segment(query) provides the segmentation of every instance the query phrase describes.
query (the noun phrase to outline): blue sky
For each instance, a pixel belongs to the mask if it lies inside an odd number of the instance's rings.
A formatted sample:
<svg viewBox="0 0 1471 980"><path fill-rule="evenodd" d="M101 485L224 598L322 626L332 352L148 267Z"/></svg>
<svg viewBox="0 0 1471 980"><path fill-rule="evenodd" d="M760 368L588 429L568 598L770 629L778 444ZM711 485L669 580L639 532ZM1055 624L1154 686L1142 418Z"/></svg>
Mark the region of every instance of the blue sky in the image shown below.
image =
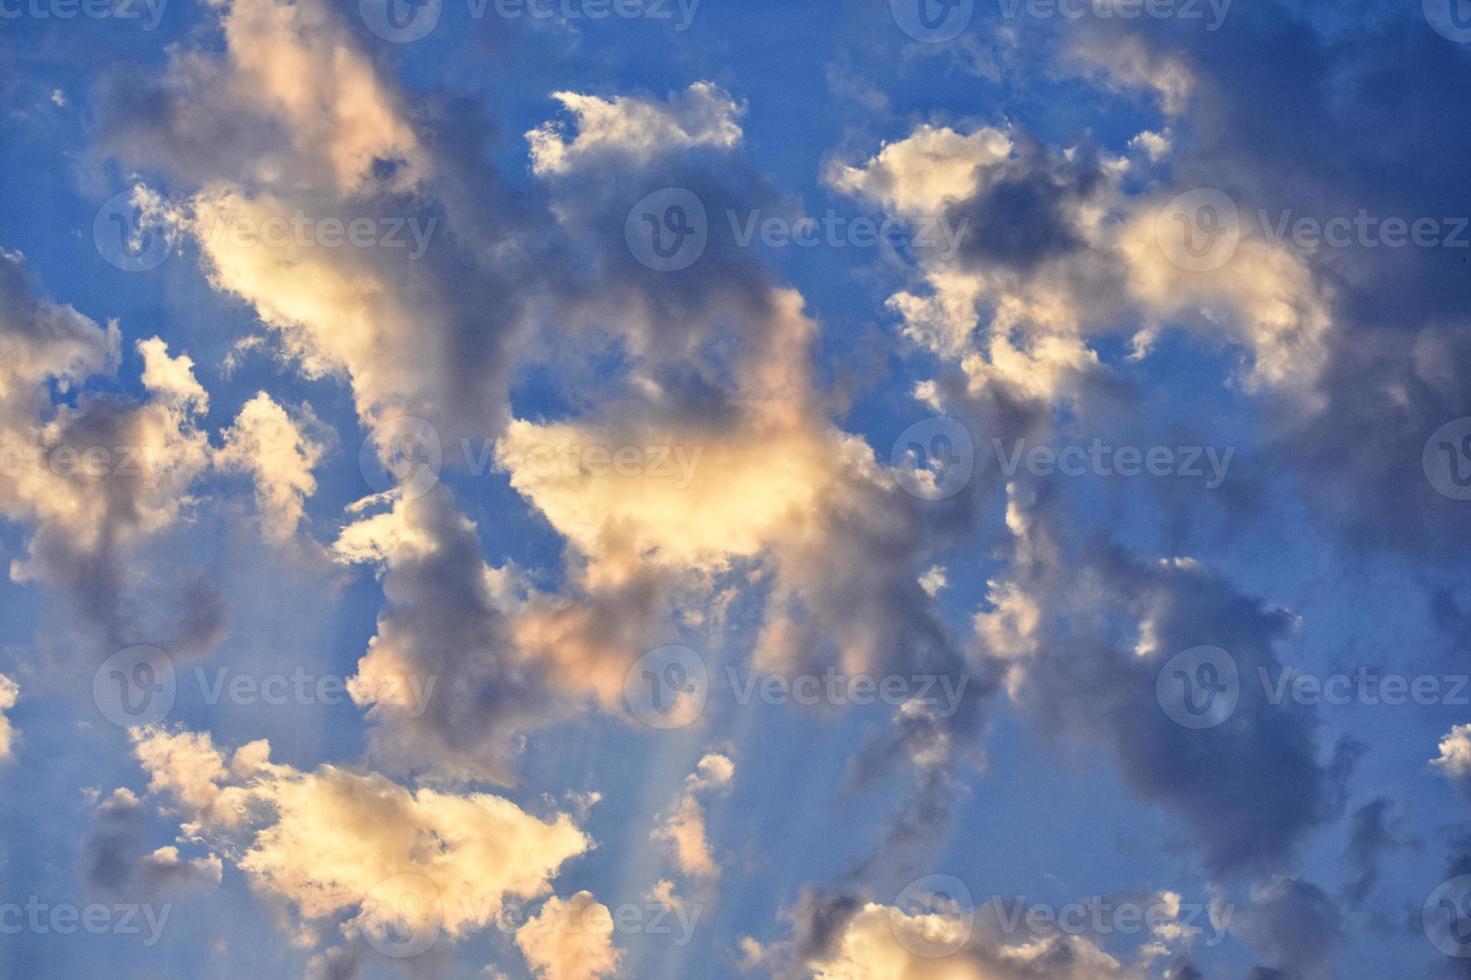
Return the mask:
<svg viewBox="0 0 1471 980"><path fill-rule="evenodd" d="M809 977L827 979L1467 977L1471 904L1471 605L1463 543L1471 527L1471 218L1466 201L1471 8L1462 0L1318 6L1296 0L855 0L845 4L658 0L62 3L0 3L0 554L0 976Z"/></svg>

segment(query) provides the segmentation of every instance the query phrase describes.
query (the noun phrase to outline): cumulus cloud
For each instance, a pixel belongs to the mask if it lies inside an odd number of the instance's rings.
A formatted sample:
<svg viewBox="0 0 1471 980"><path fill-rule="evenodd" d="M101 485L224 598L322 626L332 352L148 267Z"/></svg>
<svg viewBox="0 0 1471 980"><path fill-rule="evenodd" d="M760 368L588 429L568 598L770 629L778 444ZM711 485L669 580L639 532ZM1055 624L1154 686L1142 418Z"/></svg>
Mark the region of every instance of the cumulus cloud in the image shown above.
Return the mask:
<svg viewBox="0 0 1471 980"><path fill-rule="evenodd" d="M0 443L9 473L0 490L0 515L32 528L25 558L12 561L9 575L16 582L41 581L61 587L108 643L115 645L133 637L155 604L130 593L127 563L142 542L175 526L189 510L191 485L208 468L209 444L198 424L209 403L187 354L172 355L159 337L138 342L145 396L141 401L91 390L88 381L115 373L120 355L120 331L114 323L103 328L75 310L38 297L18 255L0 254L0 401ZM194 611L204 617L162 627L155 637L173 629L178 652L208 647L219 634L218 603L195 583L184 585L198 597Z"/></svg>
<svg viewBox="0 0 1471 980"><path fill-rule="evenodd" d="M886 144L867 161L834 164L827 179L837 189L873 203L891 215L917 222L943 217L963 234L956 255L940 249L917 250L919 288L899 290L887 301L911 338L962 367L972 399L1008 387L1051 403L1072 401L1089 377L1102 372L1092 340L1131 322L1136 352L1143 355L1161 329L1182 328L1242 347L1248 358L1241 377L1246 384L1305 392L1322 369L1330 326L1328 287L1314 280L1300 256L1266 240L1245 221L1231 260L1210 271L1195 271L1168 250L1176 243L1158 233L1158 221L1173 193L1157 185L1131 191L1137 161L1107 156L1086 146L1052 150L1021 130L979 127L967 132L922 123L905 139Z"/></svg>
<svg viewBox="0 0 1471 980"><path fill-rule="evenodd" d="M983 650L1003 665L1014 701L1048 730L1083 747L1106 746L1127 785L1139 796L1163 806L1182 821L1213 875L1280 866L1313 828L1341 814L1346 780L1361 746L1342 740L1326 759L1316 744L1313 711L1290 700L1273 705L1254 680L1263 669L1270 675L1282 670L1279 646L1295 628L1294 616L1241 592L1223 576L1190 559L1170 558L1150 561L1111 541L1076 546L1064 536L1058 502L1013 486L1007 522L1015 538L1012 569L1005 581L992 583L992 608L977 615L977 638ZM1226 651L1239 674L1239 698L1233 711L1216 726L1195 731L1173 721L1160 698L1157 677L1174 656L1205 644Z"/></svg>
<svg viewBox="0 0 1471 980"><path fill-rule="evenodd" d="M1334 965L1344 937L1340 913L1330 897L1313 883L1282 876L1276 876L1252 887L1250 904L1235 911L1231 932L1266 960L1268 969L1275 972L1266 975L1318 980L1337 976Z"/></svg>
<svg viewBox="0 0 1471 980"><path fill-rule="evenodd" d="M1455 725L1439 743L1439 755L1430 762L1450 778L1461 781L1471 775L1471 725Z"/></svg>
<svg viewBox="0 0 1471 980"><path fill-rule="evenodd" d="M3 713L13 707L19 698L20 690L19 685L7 676L0 674L0 763L9 760L13 755L17 737L17 733L12 722Z"/></svg>
<svg viewBox="0 0 1471 980"><path fill-rule="evenodd" d="M233 425L222 433L223 445L213 456L217 467L250 474L255 486L256 505L266 537L278 543L290 541L304 517L304 501L316 491L314 471L327 449L312 433L314 419L309 415L301 424L264 392L260 392L242 407Z"/></svg>
<svg viewBox="0 0 1471 980"><path fill-rule="evenodd" d="M354 772L326 764L309 772L270 762L268 742L252 742L226 756L207 733L152 728L131 731L136 754L149 777L149 794L182 814L184 837L217 841L260 895L290 908L309 930L309 939L326 923L335 922L347 938L383 939L392 930L434 930L455 939L482 930L494 920L507 900L531 900L549 893L551 880L565 862L589 850L593 842L563 813L542 821L506 799L482 793L454 794L426 788L411 790L373 772ZM416 902L398 901L411 893Z"/></svg>
<svg viewBox="0 0 1471 980"><path fill-rule="evenodd" d="M600 157L615 156L640 165L669 153L704 146L725 150L737 145L743 136L739 120L746 108L710 82L694 82L683 93L674 93L663 103L635 96L602 97L564 90L552 95L575 119L576 135L568 141L565 126L551 121L525 134L530 146L533 170L540 174L557 174L595 164Z"/></svg>
<svg viewBox="0 0 1471 980"><path fill-rule="evenodd" d="M685 874L705 879L718 877L719 867L712 853L706 829L706 818L702 797L710 792L728 787L734 778L735 764L726 756L712 752L700 759L695 772L686 777L684 789L674 802L660 826L654 831L653 838L671 847L678 868Z"/></svg>
<svg viewBox="0 0 1471 980"><path fill-rule="evenodd" d="M214 853L185 860L177 847L169 845L149 851L145 842L150 831L147 805L127 788L118 788L97 806L94 829L86 844L87 876L90 883L113 896L135 900L148 900L167 893L192 888L214 890L222 881L223 861Z"/></svg>
<svg viewBox="0 0 1471 980"><path fill-rule="evenodd" d="M593 980L613 974L618 968L621 952L613 944L614 919L608 907L598 902L590 891L581 891L566 900L553 896L546 901L537 915L530 918L516 931L515 940L532 971L539 980Z"/></svg>

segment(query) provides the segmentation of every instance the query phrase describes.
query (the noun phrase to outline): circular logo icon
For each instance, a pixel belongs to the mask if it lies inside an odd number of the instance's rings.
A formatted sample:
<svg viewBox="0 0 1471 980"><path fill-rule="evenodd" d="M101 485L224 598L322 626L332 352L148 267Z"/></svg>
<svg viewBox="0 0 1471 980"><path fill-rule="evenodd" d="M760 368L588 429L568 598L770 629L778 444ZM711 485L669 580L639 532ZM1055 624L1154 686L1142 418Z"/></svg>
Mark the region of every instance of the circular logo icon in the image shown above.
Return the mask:
<svg viewBox="0 0 1471 980"><path fill-rule="evenodd" d="M443 919L442 902L438 887L427 877L417 874L402 874L383 880L373 887L363 901L360 914L356 920L365 940L373 949L390 958L405 959L418 956L433 946L438 939Z"/></svg>
<svg viewBox="0 0 1471 980"><path fill-rule="evenodd" d="M378 37L393 43L407 43L423 38L433 30L438 22L441 14L442 0L359 0L360 15L367 26Z"/></svg>
<svg viewBox="0 0 1471 980"><path fill-rule="evenodd" d="M936 501L952 498L961 492L971 480L975 465L974 446L969 432L961 422L951 417L934 417L911 425L895 440L890 455L890 467L896 482L909 494L920 499Z"/></svg>
<svg viewBox="0 0 1471 980"><path fill-rule="evenodd" d="M890 0L891 11L895 21L904 32L916 40L928 43L942 43L958 37L968 26L973 16L974 0Z"/></svg>
<svg viewBox="0 0 1471 980"><path fill-rule="evenodd" d="M173 662L166 652L154 646L140 645L124 649L107 658L94 674L93 699L99 711L107 720L122 728L142 727L162 722L171 712L177 693L177 676Z"/></svg>
<svg viewBox="0 0 1471 980"><path fill-rule="evenodd" d="M108 263L125 272L138 272L151 270L163 264L172 253L179 236L178 228L168 223L149 220L133 202L133 192L129 190L115 195L106 201L95 215L93 229L94 244L98 252Z"/></svg>
<svg viewBox="0 0 1471 980"><path fill-rule="evenodd" d="M1471 43L1471 0L1423 0L1424 13L1431 26L1444 37L1458 43Z"/></svg>
<svg viewBox="0 0 1471 980"><path fill-rule="evenodd" d="M1457 958L1471 958L1471 875L1462 875L1445 882L1435 889L1424 903L1422 910L1422 926L1426 936L1435 947L1447 956Z"/></svg>
<svg viewBox="0 0 1471 980"><path fill-rule="evenodd" d="M1238 211L1232 198L1222 190L1211 188L1200 188L1177 196L1162 209L1156 219L1156 240L1165 257L1175 266L1188 271L1204 272L1221 268L1235 255L1241 241L1241 225Z"/></svg>
<svg viewBox="0 0 1471 980"><path fill-rule="evenodd" d="M678 645L669 645L650 651L638 659L627 671L624 682L624 699L631 715L650 728L669 730L686 727L701 717L708 700L709 686L707 669L703 658L691 648Z"/></svg>
<svg viewBox="0 0 1471 980"><path fill-rule="evenodd" d="M662 189L644 197L629 211L625 223L625 239L630 252L642 264L653 271L670 272L685 269L697 262L707 247L709 230L706 209L701 199L690 190L675 187Z"/></svg>
<svg viewBox="0 0 1471 980"><path fill-rule="evenodd" d="M976 914L972 896L966 884L954 876L938 874L923 877L912 882L900 891L889 911L890 925L895 937L905 948L921 957L938 958L949 956L964 948L969 942L973 933Z"/></svg>
<svg viewBox="0 0 1471 980"><path fill-rule="evenodd" d="M424 419L406 416L389 420L379 425L361 447L359 457L360 469L368 485L377 492L398 488L403 498L409 500L422 496L438 483L443 457L441 440L434 426Z"/></svg>
<svg viewBox="0 0 1471 980"><path fill-rule="evenodd" d="M1442 495L1455 500L1471 500L1471 416L1449 422L1441 427L1429 438L1422 452L1422 468L1431 485Z"/></svg>
<svg viewBox="0 0 1471 980"><path fill-rule="evenodd" d="M1213 646L1200 646L1179 653L1164 665L1157 676L1156 693L1160 705L1171 720L1185 728L1199 730L1217 727L1229 719L1235 711L1240 699L1239 671L1234 659L1226 650Z"/></svg>

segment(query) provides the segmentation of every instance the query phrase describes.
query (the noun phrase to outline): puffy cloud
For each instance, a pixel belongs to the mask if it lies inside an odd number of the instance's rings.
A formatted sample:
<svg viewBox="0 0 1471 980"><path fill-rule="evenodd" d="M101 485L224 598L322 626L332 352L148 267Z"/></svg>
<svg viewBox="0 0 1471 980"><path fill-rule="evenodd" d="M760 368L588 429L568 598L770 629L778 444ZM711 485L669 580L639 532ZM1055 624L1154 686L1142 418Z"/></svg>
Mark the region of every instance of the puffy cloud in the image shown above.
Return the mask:
<svg viewBox="0 0 1471 980"><path fill-rule="evenodd" d="M1276 876L1252 887L1250 904L1235 911L1232 921L1232 933L1266 960L1272 975L1315 980L1337 976L1335 963L1343 938L1341 915L1330 897L1313 883L1283 876Z"/></svg>
<svg viewBox="0 0 1471 980"><path fill-rule="evenodd" d="M575 119L576 135L568 142L564 126L551 121L527 133L534 171L539 174L561 174L594 165L607 156L621 157L639 166L665 154L702 146L726 150L738 144L743 136L739 121L746 108L710 82L697 82L681 93L672 93L664 104L635 96L616 96L610 99L568 91L555 92L553 96Z"/></svg>
<svg viewBox="0 0 1471 980"><path fill-rule="evenodd" d="M1242 346L1251 357L1243 376L1247 383L1306 393L1324 365L1331 322L1329 288L1315 280L1301 256L1254 233L1245 220L1234 255L1219 268L1203 272L1180 267L1162 248L1156 225L1173 195L1154 189L1131 193L1124 177L1134 176L1130 160L1102 157L1086 148L1048 149L1023 132L981 127L966 133L922 123L906 139L888 144L866 162L834 165L828 180L838 189L873 202L894 215L916 221L942 217L962 234L959 251L923 250L916 271L924 289L897 291L888 302L911 338L962 366L972 399L1005 386L1050 403L1073 400L1089 377L1102 371L1089 339L1134 323L1136 352L1145 353L1153 337L1165 327L1183 327Z"/></svg>
<svg viewBox="0 0 1471 980"><path fill-rule="evenodd" d="M991 590L995 610L977 618L979 648L998 659L1017 704L1050 732L1081 745L1107 747L1127 784L1140 797L1159 804L1182 820L1213 875L1280 867L1311 829L1341 814L1345 782L1361 747L1350 740L1340 741L1329 760L1320 758L1312 709L1290 701L1273 705L1254 678L1283 670L1278 649L1296 626L1293 615L1240 592L1221 575L1190 559L1147 560L1108 540L1078 547L1066 540L1059 501L1014 485L1007 520L1015 539L1011 572ZM1172 657L1203 644L1226 650L1238 673L1235 708L1215 726L1194 731L1174 722L1159 696L1158 677Z"/></svg>
<svg viewBox="0 0 1471 980"><path fill-rule="evenodd" d="M1018 943L999 942L984 933L974 934L967 919L942 913L916 913L869 902L850 910L825 926L826 940L809 948L803 962L813 980L888 980L899 977L931 978L935 980L1141 980L1148 975L1143 968L1124 964L1081 937L1064 936ZM950 955L935 957L933 950L956 950Z"/></svg>
<svg viewBox="0 0 1471 980"><path fill-rule="evenodd" d="M303 425L294 419L266 393L260 392L242 407L233 425L222 434L223 446L214 456L214 464L225 469L248 473L254 481L257 510L267 537L276 542L285 542L293 537L304 515L304 501L316 491L316 481L312 472L325 454L326 447L311 431L315 420L309 414Z"/></svg>
<svg viewBox="0 0 1471 980"><path fill-rule="evenodd" d="M506 799L482 793L454 794L426 788L411 790L373 772L357 773L326 764L309 773L269 761L269 745L262 740L239 748L227 759L208 734L150 728L132 730L135 752L150 778L150 793L164 796L186 816L184 835L219 841L259 894L287 904L314 928L335 918L346 936L383 938L392 930L438 930L455 939L485 928L499 913L506 899L532 900L550 892L550 880L566 861L585 852L592 844L565 813L541 821ZM397 901L411 893L419 902Z"/></svg>
<svg viewBox="0 0 1471 980"><path fill-rule="evenodd" d="M1455 725L1439 743L1439 755L1430 763L1452 779L1461 780L1471 776L1471 725Z"/></svg>
<svg viewBox="0 0 1471 980"><path fill-rule="evenodd" d="M149 852L144 842L149 831L147 807L132 791L120 787L98 805L95 817L95 827L86 845L88 881L114 896L132 899L150 899L167 892L194 887L213 889L220 884L223 868L222 860L214 854L188 859L183 859L177 846L164 846Z"/></svg>
<svg viewBox="0 0 1471 980"><path fill-rule="evenodd" d="M537 915L530 918L516 931L515 941L538 980L593 980L613 974L617 970L621 953L613 944L614 920L608 907L598 902L590 891L581 891L565 901L555 896L548 899Z"/></svg>
<svg viewBox="0 0 1471 980"><path fill-rule="evenodd" d="M13 707L19 698L20 690L19 685L7 676L0 674L0 763L9 760L13 755L17 734L12 722L4 715L5 711Z"/></svg>
<svg viewBox="0 0 1471 980"><path fill-rule="evenodd" d="M707 879L718 877L719 867L712 854L706 830L705 813L701 800L703 794L728 787L734 778L734 763L726 756L712 752L700 759L695 772L686 777L685 787L674 803L669 814L653 834L654 839L666 843L672 848L677 866L685 874Z"/></svg>
<svg viewBox="0 0 1471 980"><path fill-rule="evenodd" d="M174 526L191 505L190 486L208 467L208 442L197 422L209 403L186 355L171 356L164 341L154 337L139 343L146 397L140 401L85 389L88 379L116 371L121 337L115 324L104 329L75 310L37 297L17 255L0 254L0 347L5 353L0 371L0 452L4 453L7 476L0 488L0 516L32 526L25 559L12 561L10 572L14 581L40 580L63 587L108 643L118 644L135 635L151 604L129 595L127 562L143 541ZM196 584L183 586L197 597L198 621L160 628L157 637L174 628L177 652L208 646L218 635L218 603ZM51 386L75 399L53 401Z"/></svg>
<svg viewBox="0 0 1471 980"><path fill-rule="evenodd" d="M398 769L430 769L446 775L511 783L521 732L543 726L551 719L554 702L543 667L514 642L509 615L520 601L514 571L492 569L485 563L474 524L457 513L443 486L424 496L408 500L400 494L386 511L359 520L345 528L334 547L341 561L374 563L384 570L383 585L387 606L379 618L378 629L347 688L356 703L368 708L373 756Z"/></svg>

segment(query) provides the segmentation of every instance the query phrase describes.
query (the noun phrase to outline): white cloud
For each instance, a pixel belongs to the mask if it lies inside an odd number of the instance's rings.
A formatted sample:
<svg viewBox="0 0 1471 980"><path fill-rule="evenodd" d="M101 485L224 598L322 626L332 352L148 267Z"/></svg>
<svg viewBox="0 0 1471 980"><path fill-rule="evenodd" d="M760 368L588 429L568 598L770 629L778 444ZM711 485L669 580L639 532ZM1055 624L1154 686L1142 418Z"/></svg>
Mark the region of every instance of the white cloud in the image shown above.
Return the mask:
<svg viewBox="0 0 1471 980"><path fill-rule="evenodd" d="M537 915L530 918L516 931L515 941L538 980L593 980L610 975L617 970L621 953L613 944L614 919L607 906L597 902L591 892L581 891L565 901L557 897L549 898Z"/></svg>

